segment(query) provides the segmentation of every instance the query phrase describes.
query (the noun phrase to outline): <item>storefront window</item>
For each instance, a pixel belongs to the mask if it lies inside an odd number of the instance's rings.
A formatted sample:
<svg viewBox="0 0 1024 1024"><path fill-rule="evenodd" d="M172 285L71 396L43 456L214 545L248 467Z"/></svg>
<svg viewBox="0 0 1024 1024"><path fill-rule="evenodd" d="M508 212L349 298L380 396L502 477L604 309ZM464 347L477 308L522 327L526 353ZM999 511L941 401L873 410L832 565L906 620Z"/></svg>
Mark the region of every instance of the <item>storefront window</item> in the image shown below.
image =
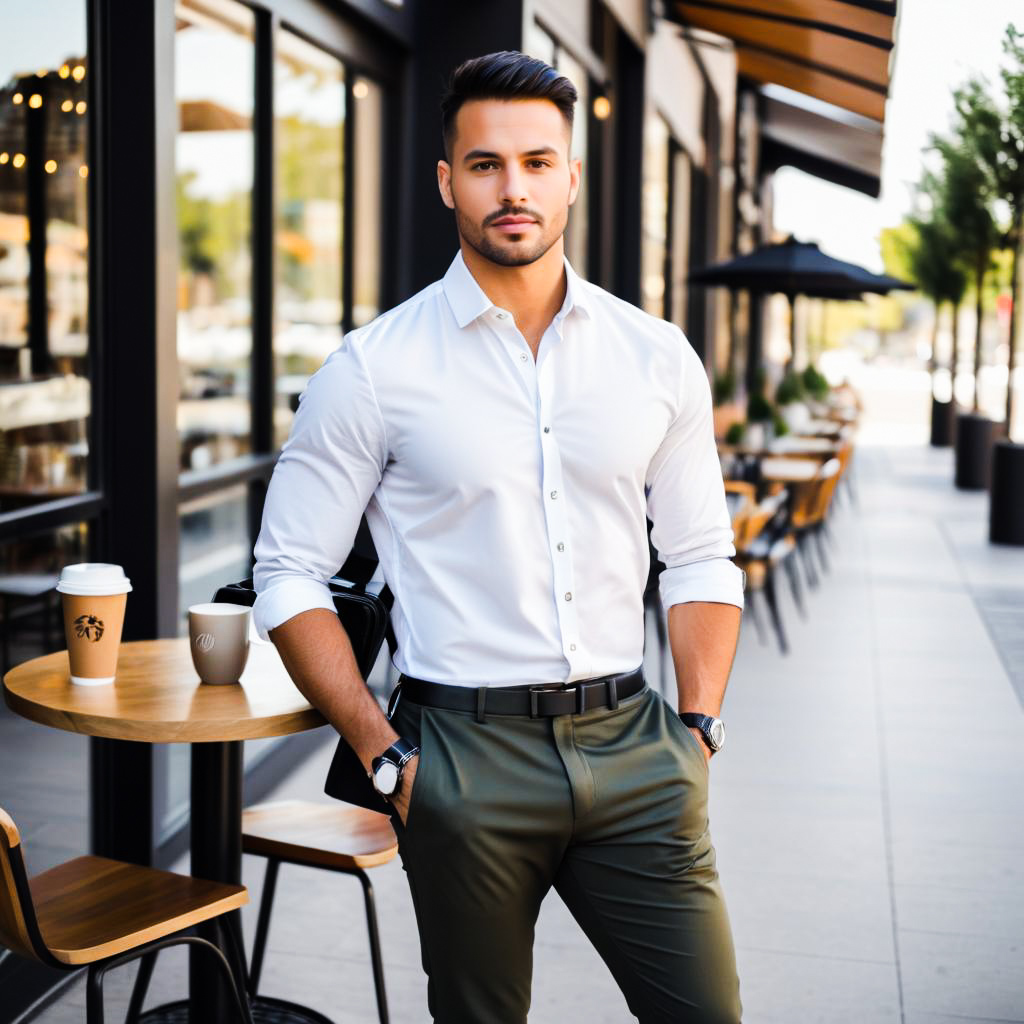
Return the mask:
<svg viewBox="0 0 1024 1024"><path fill-rule="evenodd" d="M644 128L643 167L641 276L642 296L642 309L661 318L665 313L669 178L669 131L665 122L659 115L651 114L646 120Z"/></svg>
<svg viewBox="0 0 1024 1024"><path fill-rule="evenodd" d="M381 312L381 240L383 165L383 92L379 85L364 77L358 77L353 84L352 94L355 101L354 120L354 239L352 324L356 327L369 323Z"/></svg>
<svg viewBox="0 0 1024 1024"><path fill-rule="evenodd" d="M251 306L251 195L253 184L254 47L252 11L233 0L184 0L176 6L176 94L179 117L176 156L179 243L178 324L177 338L180 382L178 425L182 470L201 470L246 453L251 449L250 376L252 345Z"/></svg>
<svg viewBox="0 0 1024 1024"><path fill-rule="evenodd" d="M87 486L90 389L87 373L88 339L88 218L87 211L88 63L86 55L86 5L80 0L54 0L50 4L25 7L14 20L6 19L0 38L0 512L82 492Z"/></svg>
<svg viewBox="0 0 1024 1024"><path fill-rule="evenodd" d="M210 602L220 587L251 576L252 548L249 538L246 485L238 485L180 505L179 608L179 633L187 635L187 608L193 604Z"/></svg>
<svg viewBox="0 0 1024 1024"><path fill-rule="evenodd" d="M65 645L60 597L55 590L61 568L65 565L88 560L89 526L84 521L0 546L0 652L3 672L33 657L63 649Z"/></svg>
<svg viewBox="0 0 1024 1024"><path fill-rule="evenodd" d="M274 344L275 378L275 440L279 446L287 437L297 397L310 375L340 343L343 317L342 276L345 89L344 67L340 61L289 32L281 30L278 34L275 70L276 180L277 186L275 329Z"/></svg>

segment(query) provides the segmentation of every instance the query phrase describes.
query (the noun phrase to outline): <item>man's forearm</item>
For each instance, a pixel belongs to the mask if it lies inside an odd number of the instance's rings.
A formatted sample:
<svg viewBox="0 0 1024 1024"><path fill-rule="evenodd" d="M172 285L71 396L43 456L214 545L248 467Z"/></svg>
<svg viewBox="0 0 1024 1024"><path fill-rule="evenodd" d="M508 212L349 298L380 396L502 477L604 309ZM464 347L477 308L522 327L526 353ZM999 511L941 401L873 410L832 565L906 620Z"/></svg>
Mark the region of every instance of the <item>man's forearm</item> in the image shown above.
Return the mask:
<svg viewBox="0 0 1024 1024"><path fill-rule="evenodd" d="M706 602L675 604L669 609L668 622L669 639L677 678L679 711L698 712L718 718L736 649L741 618L741 610L734 605Z"/></svg>
<svg viewBox="0 0 1024 1024"><path fill-rule="evenodd" d="M320 711L351 746L368 771L372 759L388 748L399 737L362 679L347 635L336 615L324 609L312 609L293 617L268 633L295 685L309 702Z"/></svg>

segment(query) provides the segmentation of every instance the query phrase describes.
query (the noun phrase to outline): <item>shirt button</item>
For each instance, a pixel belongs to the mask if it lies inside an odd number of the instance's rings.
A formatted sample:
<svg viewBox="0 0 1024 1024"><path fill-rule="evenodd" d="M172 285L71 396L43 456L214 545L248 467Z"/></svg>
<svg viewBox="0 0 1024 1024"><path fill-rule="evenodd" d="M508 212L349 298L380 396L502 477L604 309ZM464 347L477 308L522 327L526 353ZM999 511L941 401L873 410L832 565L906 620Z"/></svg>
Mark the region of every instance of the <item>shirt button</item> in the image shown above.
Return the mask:
<svg viewBox="0 0 1024 1024"><path fill-rule="evenodd" d="M560 542L559 542L557 546L557 550L562 553L565 549L564 543Z"/></svg>
<svg viewBox="0 0 1024 1024"><path fill-rule="evenodd" d="M574 644L570 644L570 651L575 651L576 649L576 645Z"/></svg>
<svg viewBox="0 0 1024 1024"><path fill-rule="evenodd" d="M558 499L557 498L558 493L557 490L554 490L550 492L550 496L552 500Z"/></svg>
<svg viewBox="0 0 1024 1024"><path fill-rule="evenodd" d="M564 596L566 601L571 601L572 599L572 594L571 592L567 592Z"/></svg>
<svg viewBox="0 0 1024 1024"><path fill-rule="evenodd" d="M496 316L498 319L502 320L506 319L506 318L508 314L507 314L503 312L498 312L497 311Z"/></svg>
<svg viewBox="0 0 1024 1024"><path fill-rule="evenodd" d="M545 434L550 433L550 427L544 427L543 429Z"/></svg>
<svg viewBox="0 0 1024 1024"><path fill-rule="evenodd" d="M526 353L521 353L520 357L521 361L525 362L529 359Z"/></svg>

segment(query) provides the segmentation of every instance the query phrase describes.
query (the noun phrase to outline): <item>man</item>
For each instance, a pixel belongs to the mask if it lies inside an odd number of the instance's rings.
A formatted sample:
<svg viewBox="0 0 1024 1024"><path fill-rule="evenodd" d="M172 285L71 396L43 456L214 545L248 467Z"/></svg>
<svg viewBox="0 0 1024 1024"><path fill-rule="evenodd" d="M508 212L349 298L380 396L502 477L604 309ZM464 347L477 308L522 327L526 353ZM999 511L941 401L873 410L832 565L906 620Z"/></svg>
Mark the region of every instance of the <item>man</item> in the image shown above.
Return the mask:
<svg viewBox="0 0 1024 1024"><path fill-rule="evenodd" d="M529 1007L534 926L543 896L554 886L599 952L640 1022L738 1022L740 1011L733 947L706 820L707 762L723 736L718 716L737 639L743 591L713 438L709 389L703 366L679 330L579 279L563 257L563 235L582 169L569 154L575 89L544 62L506 51L466 62L455 71L441 107L446 158L436 165L441 198L455 213L461 248L443 279L348 337L310 382L271 483L256 553L257 625L273 640L298 687L347 739L380 792L388 795L416 910L431 1013L442 1024L523 1024ZM389 721L364 686L324 583L347 557L363 509L392 592L401 696ZM665 570L660 579L685 726L639 674L644 638L642 595L649 567L646 515Z"/></svg>

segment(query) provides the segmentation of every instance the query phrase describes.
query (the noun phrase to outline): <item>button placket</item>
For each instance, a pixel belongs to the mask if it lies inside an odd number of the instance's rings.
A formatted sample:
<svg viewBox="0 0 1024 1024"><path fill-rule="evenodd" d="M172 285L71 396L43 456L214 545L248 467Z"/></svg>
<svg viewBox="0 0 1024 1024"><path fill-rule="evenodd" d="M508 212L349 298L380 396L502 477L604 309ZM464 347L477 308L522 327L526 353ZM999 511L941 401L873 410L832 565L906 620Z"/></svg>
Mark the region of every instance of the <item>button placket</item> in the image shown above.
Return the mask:
<svg viewBox="0 0 1024 1024"><path fill-rule="evenodd" d="M551 353L547 353L548 357L539 368L538 381L537 421L542 457L542 495L548 534L554 589L563 653L570 666L570 675L578 668L579 628L574 575L569 540L567 495L565 491L560 453L557 437L551 426L551 414L553 410Z"/></svg>

